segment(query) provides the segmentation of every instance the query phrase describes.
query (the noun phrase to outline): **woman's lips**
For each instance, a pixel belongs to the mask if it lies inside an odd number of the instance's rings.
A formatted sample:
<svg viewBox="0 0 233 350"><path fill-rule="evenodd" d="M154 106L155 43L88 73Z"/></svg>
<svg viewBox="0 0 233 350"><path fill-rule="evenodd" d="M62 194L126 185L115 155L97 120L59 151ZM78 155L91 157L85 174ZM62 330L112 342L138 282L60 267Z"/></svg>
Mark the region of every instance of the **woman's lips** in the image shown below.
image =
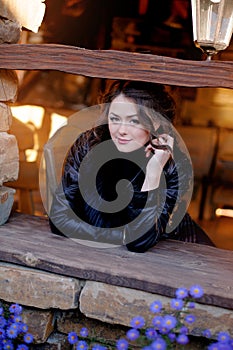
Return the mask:
<svg viewBox="0 0 233 350"><path fill-rule="evenodd" d="M117 138L118 143L121 144L127 144L131 141L128 139L127 139Z"/></svg>

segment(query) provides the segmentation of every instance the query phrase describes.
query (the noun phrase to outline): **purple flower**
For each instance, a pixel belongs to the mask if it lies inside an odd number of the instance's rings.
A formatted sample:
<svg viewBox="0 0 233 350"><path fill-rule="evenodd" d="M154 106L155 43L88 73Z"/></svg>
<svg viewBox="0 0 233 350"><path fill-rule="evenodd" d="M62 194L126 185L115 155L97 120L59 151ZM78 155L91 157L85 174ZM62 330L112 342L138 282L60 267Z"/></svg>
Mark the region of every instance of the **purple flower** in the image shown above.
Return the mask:
<svg viewBox="0 0 233 350"><path fill-rule="evenodd" d="M29 333L26 333L24 336L24 342L28 344L29 344L33 342L33 335Z"/></svg>
<svg viewBox="0 0 233 350"><path fill-rule="evenodd" d="M128 348L128 341L124 339L119 339L116 344L116 349L119 350L127 350Z"/></svg>
<svg viewBox="0 0 233 350"><path fill-rule="evenodd" d="M169 330L173 329L176 325L177 324L177 320L174 316L170 315L165 315L162 322L162 327L164 327L168 329Z"/></svg>
<svg viewBox="0 0 233 350"><path fill-rule="evenodd" d="M219 332L217 338L218 341L222 343L228 343L228 342L230 339L230 335L226 332Z"/></svg>
<svg viewBox="0 0 233 350"><path fill-rule="evenodd" d="M188 334L188 328L185 326L182 326L182 328L181 326L179 330L181 334Z"/></svg>
<svg viewBox="0 0 233 350"><path fill-rule="evenodd" d="M14 350L14 348L13 344L11 340L4 340L3 347L4 350Z"/></svg>
<svg viewBox="0 0 233 350"><path fill-rule="evenodd" d="M176 340L176 334L174 333L170 333L169 332L168 337L172 343L173 342Z"/></svg>
<svg viewBox="0 0 233 350"><path fill-rule="evenodd" d="M194 309L195 307L195 302L191 301L189 303L188 301L187 307L190 309Z"/></svg>
<svg viewBox="0 0 233 350"><path fill-rule="evenodd" d="M18 323L10 323L8 329L8 330L11 329L13 333L14 330L15 332L16 334L17 332L17 336L20 331L20 324Z"/></svg>
<svg viewBox="0 0 233 350"><path fill-rule="evenodd" d="M15 315L13 318L13 322L15 323L19 323L22 322L22 317L19 315Z"/></svg>
<svg viewBox="0 0 233 350"><path fill-rule="evenodd" d="M185 334L179 334L177 337L176 341L178 344L185 345L189 342L188 336Z"/></svg>
<svg viewBox="0 0 233 350"><path fill-rule="evenodd" d="M1 306L0 308L0 314L1 316L4 312L4 310Z"/></svg>
<svg viewBox="0 0 233 350"><path fill-rule="evenodd" d="M21 344L17 346L16 350L28 350L29 349L27 345L23 344Z"/></svg>
<svg viewBox="0 0 233 350"><path fill-rule="evenodd" d="M161 311L162 307L162 303L159 301L155 301L151 303L150 307L150 311L153 313L157 313Z"/></svg>
<svg viewBox="0 0 233 350"><path fill-rule="evenodd" d="M17 304L12 304L9 308L10 313L12 313L16 315L17 315L21 314L22 310L22 306L21 306Z"/></svg>
<svg viewBox="0 0 233 350"><path fill-rule="evenodd" d="M85 327L83 327L80 331L80 336L85 337L89 336L88 335L88 329Z"/></svg>
<svg viewBox="0 0 233 350"><path fill-rule="evenodd" d="M23 331L21 332L26 333L28 331L28 327L26 323L21 323L20 326L20 331Z"/></svg>
<svg viewBox="0 0 233 350"><path fill-rule="evenodd" d="M9 325L14 322L14 314L10 314L8 318L8 325Z"/></svg>
<svg viewBox="0 0 233 350"><path fill-rule="evenodd" d="M87 345L86 341L80 340L82 341L78 341L76 348L76 350L87 350L88 348L88 343Z"/></svg>
<svg viewBox="0 0 233 350"><path fill-rule="evenodd" d="M107 348L101 345L97 344L93 346L92 349L93 350L107 350Z"/></svg>
<svg viewBox="0 0 233 350"><path fill-rule="evenodd" d="M155 340L151 345L151 349L156 350L163 350L167 349L167 345L165 340L161 338L159 338Z"/></svg>
<svg viewBox="0 0 233 350"><path fill-rule="evenodd" d="M14 325L11 325L6 331L7 335L10 339L14 339L17 338L18 334L18 329L15 327L11 327Z"/></svg>
<svg viewBox="0 0 233 350"><path fill-rule="evenodd" d="M172 309L179 310L181 310L184 304L182 299L176 298L178 299L172 299L170 304Z"/></svg>
<svg viewBox="0 0 233 350"><path fill-rule="evenodd" d="M204 293L202 287L201 287L198 285L193 285L190 289L189 294L190 292L190 295L194 298L200 298L202 297Z"/></svg>
<svg viewBox="0 0 233 350"><path fill-rule="evenodd" d="M130 323L130 326L133 328L139 329L145 326L145 321L143 317L141 316L137 316L133 318Z"/></svg>
<svg viewBox="0 0 233 350"><path fill-rule="evenodd" d="M153 327L154 326L158 328L160 328L161 324L162 326L163 317L161 316L155 316L152 320Z"/></svg>
<svg viewBox="0 0 233 350"><path fill-rule="evenodd" d="M76 332L70 332L68 335L68 341L70 344L74 344L78 341L78 337Z"/></svg>
<svg viewBox="0 0 233 350"><path fill-rule="evenodd" d="M182 288L179 288L176 290L176 294L175 292L177 298L182 299L186 298L188 295L188 290L185 288L181 287Z"/></svg>
<svg viewBox="0 0 233 350"><path fill-rule="evenodd" d="M212 335L210 330L208 329L207 329L203 331L202 335L207 338L211 338L211 334Z"/></svg>
<svg viewBox="0 0 233 350"><path fill-rule="evenodd" d="M0 328L0 340L4 338L5 336L5 332L4 328Z"/></svg>
<svg viewBox="0 0 233 350"><path fill-rule="evenodd" d="M147 338L147 339L152 340L156 339L157 335L157 333L155 329L153 328L148 328L147 330L146 328L145 334Z"/></svg>
<svg viewBox="0 0 233 350"><path fill-rule="evenodd" d="M126 334L126 336L129 340L133 341L136 340L140 335L140 331L139 333L138 329L133 329L135 328L128 330Z"/></svg>
<svg viewBox="0 0 233 350"><path fill-rule="evenodd" d="M7 323L6 319L2 316L0 316L0 328L6 327L5 326Z"/></svg>
<svg viewBox="0 0 233 350"><path fill-rule="evenodd" d="M163 335L167 335L169 333L169 329L166 327L162 325L161 325L159 329L159 333Z"/></svg>
<svg viewBox="0 0 233 350"><path fill-rule="evenodd" d="M194 315L189 314L189 316L188 314L185 318L185 321L189 324L191 324L195 322L196 318Z"/></svg>

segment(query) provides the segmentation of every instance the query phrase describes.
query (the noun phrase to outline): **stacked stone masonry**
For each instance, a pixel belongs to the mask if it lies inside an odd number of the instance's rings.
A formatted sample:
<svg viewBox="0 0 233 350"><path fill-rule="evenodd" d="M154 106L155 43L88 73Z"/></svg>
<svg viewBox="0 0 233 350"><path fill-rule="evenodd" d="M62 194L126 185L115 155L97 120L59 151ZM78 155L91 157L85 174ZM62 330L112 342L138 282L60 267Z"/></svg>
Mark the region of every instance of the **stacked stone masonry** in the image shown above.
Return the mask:
<svg viewBox="0 0 233 350"><path fill-rule="evenodd" d="M0 225L5 223L9 216L14 200L14 196L15 190L11 188L4 186L4 182L17 180L19 168L19 158L17 141L14 135L10 135L7 131L11 128L12 118L10 103L16 102L18 85L17 75L15 71L0 70ZM7 5L0 2L0 44L5 43L17 43L20 38L21 26L15 20L9 19L6 10Z"/></svg>
<svg viewBox="0 0 233 350"><path fill-rule="evenodd" d="M106 339L113 345L116 340L125 335L125 330L129 327L131 318L137 315L143 316L149 325L152 317L148 306L155 300L160 300L168 312L171 298L134 289L110 285L105 283L78 279L47 272L36 269L1 262L0 267L0 300L7 304L17 303L23 306L23 320L28 324L29 328L35 339L35 346L39 349L70 349L67 340L67 334L72 331L79 332L82 327L87 327L96 339ZM233 336L232 326L233 322L233 315L232 310L197 303L193 312L197 317L195 325L189 329L191 336L200 337L203 330L209 328L214 336L222 330L222 325Z"/></svg>
<svg viewBox="0 0 233 350"><path fill-rule="evenodd" d="M19 154L16 137L8 133L12 122L12 116L10 106L10 104L15 102L17 98L18 84L18 80L16 72L2 69L0 72L0 225L4 224L8 219L14 200L14 196L15 190L11 188L4 186L5 182L17 180L19 169ZM22 28L23 27L36 32L42 21L45 10L45 4L43 4L43 0L31 0L30 3L26 0L16 1L18 0L8 0L4 1L0 1L0 45L5 43L9 44L18 43L20 40Z"/></svg>

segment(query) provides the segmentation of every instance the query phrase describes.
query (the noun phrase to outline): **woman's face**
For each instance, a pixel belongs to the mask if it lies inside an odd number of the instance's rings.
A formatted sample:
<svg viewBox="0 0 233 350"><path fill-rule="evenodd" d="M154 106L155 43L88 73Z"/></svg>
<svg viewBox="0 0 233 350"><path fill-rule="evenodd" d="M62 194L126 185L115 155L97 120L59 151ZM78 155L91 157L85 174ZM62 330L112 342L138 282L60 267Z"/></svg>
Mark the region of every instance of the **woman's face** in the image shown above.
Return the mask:
<svg viewBox="0 0 233 350"><path fill-rule="evenodd" d="M118 150L121 152L131 152L136 150L142 147L149 141L150 135L149 131L144 128L146 127L142 125L139 119L137 105L133 101L122 94L120 94L111 102L109 110L108 119L109 129L111 137Z"/></svg>

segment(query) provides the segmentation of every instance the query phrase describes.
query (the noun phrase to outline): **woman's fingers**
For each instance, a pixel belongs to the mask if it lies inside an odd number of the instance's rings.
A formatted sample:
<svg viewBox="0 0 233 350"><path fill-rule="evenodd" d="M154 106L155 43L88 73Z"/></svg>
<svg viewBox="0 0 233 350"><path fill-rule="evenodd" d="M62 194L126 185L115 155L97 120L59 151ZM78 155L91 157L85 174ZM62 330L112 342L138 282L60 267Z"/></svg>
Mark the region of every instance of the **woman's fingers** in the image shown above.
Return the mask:
<svg viewBox="0 0 233 350"><path fill-rule="evenodd" d="M172 150L173 148L174 142L174 138L167 134L163 134L161 135L160 135L158 139L160 144L164 144L168 145Z"/></svg>
<svg viewBox="0 0 233 350"><path fill-rule="evenodd" d="M154 153L156 149L165 150L163 151L168 151L170 154L171 155L173 154L173 150L174 140L170 135L166 134L161 134L159 137L152 140L151 139L151 143L146 150L146 153L147 157L149 153L149 156L151 151L153 153ZM149 150L149 148L150 149L150 153ZM149 147L150 145L150 148Z"/></svg>
<svg viewBox="0 0 233 350"><path fill-rule="evenodd" d="M151 144L147 145L147 147L145 149L146 157L149 157L151 154L152 152L154 155L154 149L152 145L153 144Z"/></svg>

